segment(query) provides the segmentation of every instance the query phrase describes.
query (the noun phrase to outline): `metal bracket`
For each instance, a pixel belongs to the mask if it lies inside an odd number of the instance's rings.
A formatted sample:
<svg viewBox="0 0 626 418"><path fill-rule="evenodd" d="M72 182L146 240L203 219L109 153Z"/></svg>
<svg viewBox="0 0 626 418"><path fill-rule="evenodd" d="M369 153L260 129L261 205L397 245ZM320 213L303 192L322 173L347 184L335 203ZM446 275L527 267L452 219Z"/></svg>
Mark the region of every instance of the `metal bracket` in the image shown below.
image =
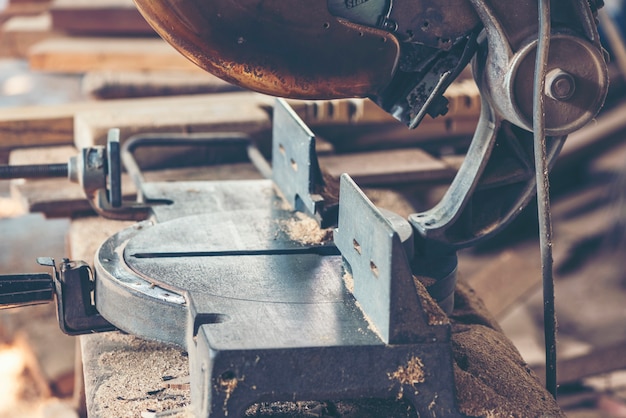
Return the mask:
<svg viewBox="0 0 626 418"><path fill-rule="evenodd" d="M316 219L323 229L337 224L337 202L331 202L322 195L325 185L319 165L315 145L315 135L287 103L282 99L277 99L274 106L273 123L273 145L272 154L273 180L284 196L294 209L307 213Z"/></svg>
<svg viewBox="0 0 626 418"><path fill-rule="evenodd" d="M354 284L353 294L364 312L386 343L393 344L423 341L428 338L432 338L432 328L429 324L414 282L409 261L412 251L408 254L397 231L376 206L372 204L348 175L344 174L341 178L339 213L339 225L334 235L334 241L348 265ZM412 235L405 241L412 243Z"/></svg>
<svg viewBox="0 0 626 418"><path fill-rule="evenodd" d="M111 331L117 329L97 312L92 296L93 296L94 283L89 265L81 261L72 261L64 259L59 270L51 257L41 257L36 260L40 265L52 267L53 272L52 276L57 303L57 312L59 324L63 332L69 335L78 335L87 333Z"/></svg>

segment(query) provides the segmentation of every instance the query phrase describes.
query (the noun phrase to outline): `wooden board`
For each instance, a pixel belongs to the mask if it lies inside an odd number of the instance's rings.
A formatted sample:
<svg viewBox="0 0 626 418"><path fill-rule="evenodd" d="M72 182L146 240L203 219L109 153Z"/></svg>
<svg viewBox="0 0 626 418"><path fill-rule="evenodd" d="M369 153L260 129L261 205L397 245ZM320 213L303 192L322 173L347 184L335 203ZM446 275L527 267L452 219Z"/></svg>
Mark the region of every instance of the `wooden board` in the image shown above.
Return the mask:
<svg viewBox="0 0 626 418"><path fill-rule="evenodd" d="M60 32L52 30L52 23L50 13L43 13L38 15L28 16L16 16L6 21L2 26L0 36L0 57L15 58L26 58L29 48L33 45L46 39L62 36Z"/></svg>
<svg viewBox="0 0 626 418"><path fill-rule="evenodd" d="M218 96L214 95L201 95L177 97L136 99L103 101L93 101L43 106L31 106L3 109L0 115L0 150L28 147L74 144L74 117L79 113L88 113L99 114L103 117L110 113L122 114L129 112L138 112L144 114L143 120L149 119L153 109L168 110L174 114L179 109L191 109L197 121L198 115L203 109L215 107L222 100L230 103L238 101L251 108L265 106L270 106L273 101L271 97L253 93L230 93ZM252 116L251 126L255 129L265 127L269 122L269 117L265 111L240 114L243 130L246 126L245 115ZM178 112L180 118L178 127L187 127L184 112Z"/></svg>
<svg viewBox="0 0 626 418"><path fill-rule="evenodd" d="M82 73L95 70L137 71L162 70L193 72L204 71L185 58L167 43L159 38L150 39L132 38L97 38L67 37L46 40L34 45L29 52L28 59L30 66L33 70L66 73Z"/></svg>
<svg viewBox="0 0 626 418"><path fill-rule="evenodd" d="M81 134L76 143L80 146L91 145L101 140L103 132L112 127L130 127L129 132L163 131L176 132L195 132L212 128L217 117L208 113L207 120L203 114L208 109L219 109L219 103L231 103L218 112L225 116L227 111L236 110L217 123L233 127L232 123L239 117L241 124L235 129L249 132L250 122L260 129L266 128L274 101L272 97L250 92L239 92L216 96L209 94L155 98L127 99L104 101L91 101L50 106L33 106L4 109L0 116L0 150L24 147L69 144L74 143L75 116L80 113L81 120L75 124L81 128ZM369 100L352 99L339 101L313 101L289 100L295 111L323 138L327 135L336 135L337 148L348 149L388 146L394 144L418 143L456 136L465 137L473 132L476 122L475 117L456 116L427 120L415 131L411 131L381 110ZM194 73L190 78L202 79L205 84L222 83L206 73ZM241 103L233 106L238 99ZM252 115L252 120L246 119Z"/></svg>
<svg viewBox="0 0 626 418"><path fill-rule="evenodd" d="M16 16L29 16L38 15L47 12L49 8L49 5L47 1L36 1L28 2L10 2L5 9L0 12L0 24Z"/></svg>
<svg viewBox="0 0 626 418"><path fill-rule="evenodd" d="M617 144L622 143L626 133L626 102L604 112L584 127L570 135L566 141L556 163L556 168L571 168L578 170L581 162L587 160L604 152L609 148Z"/></svg>
<svg viewBox="0 0 626 418"><path fill-rule="evenodd" d="M557 384L562 385L579 382L584 378L608 373L626 368L626 342L621 342L610 346L595 348L590 352L584 355L560 359L557 364ZM532 370L543 380L545 380L545 366L535 366Z"/></svg>
<svg viewBox="0 0 626 418"><path fill-rule="evenodd" d="M451 181L456 171L440 160L421 150L415 149L403 149L325 156L319 157L320 167L333 177L337 178L343 173L348 173L358 185L374 186L420 182L426 183Z"/></svg>
<svg viewBox="0 0 626 418"><path fill-rule="evenodd" d="M502 317L524 297L528 295L541 284L541 271L539 251L537 246L531 250L532 255L523 257L513 250L506 250L490 258L482 269L468 277L467 281L484 303L486 307L497 319Z"/></svg>
<svg viewBox="0 0 626 418"><path fill-rule="evenodd" d="M132 0L53 0L50 10L52 17L52 23L54 28L68 33L93 36L94 35L151 35L156 37L156 34L136 8Z"/></svg>
<svg viewBox="0 0 626 418"><path fill-rule="evenodd" d="M9 0L8 2L9 6L15 5L18 4L48 4L53 0Z"/></svg>
<svg viewBox="0 0 626 418"><path fill-rule="evenodd" d="M0 143L0 149L9 150L14 148L63 144L73 144L73 120L74 114L81 106L88 107L92 104L86 103L80 105L72 104L48 106L29 106L3 109L0 115L0 135L3 139Z"/></svg>
<svg viewBox="0 0 626 418"><path fill-rule="evenodd" d="M199 132L222 132L227 131L242 132L251 134L271 129L270 115L263 109L261 105L272 106L274 98L253 93L243 92L214 95L188 96L154 99L145 107L138 101L127 101L127 106L107 107L106 111L99 109L77 112L74 123L75 143L78 148L106 143L107 132L113 127L120 128L123 140L134 134L149 132L188 133Z"/></svg>
<svg viewBox="0 0 626 418"><path fill-rule="evenodd" d="M100 99L114 99L202 94L240 90L239 88L208 73L184 73L172 71L93 71L85 74L82 81L82 92L87 96L91 96Z"/></svg>

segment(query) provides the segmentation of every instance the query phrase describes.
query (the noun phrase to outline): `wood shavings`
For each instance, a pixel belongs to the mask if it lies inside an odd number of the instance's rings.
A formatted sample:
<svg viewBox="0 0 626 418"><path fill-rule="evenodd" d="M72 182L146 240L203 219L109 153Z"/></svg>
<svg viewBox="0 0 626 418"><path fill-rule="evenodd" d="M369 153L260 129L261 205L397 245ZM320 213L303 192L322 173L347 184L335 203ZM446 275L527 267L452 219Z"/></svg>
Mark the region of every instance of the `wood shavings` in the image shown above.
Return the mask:
<svg viewBox="0 0 626 418"><path fill-rule="evenodd" d="M357 299L355 302L355 306L360 310L368 326L367 328L374 333L383 341L385 341L380 332L371 319L365 312L360 304Z"/></svg>
<svg viewBox="0 0 626 418"><path fill-rule="evenodd" d="M240 381L244 381L244 378L239 379L234 376L230 376L226 377L221 375L218 380L218 384L217 389L225 393L225 396L223 406L224 415L227 416L229 415L228 408L228 402L233 393L236 389Z"/></svg>
<svg viewBox="0 0 626 418"><path fill-rule="evenodd" d="M304 245L320 244L324 242L332 239L332 228L322 229L319 226L316 220L300 212L295 212L295 218L284 221L281 221L280 225L287 234L291 240L298 242Z"/></svg>
<svg viewBox="0 0 626 418"><path fill-rule="evenodd" d="M452 349L455 362L454 372L459 410L466 415L495 418L514 418L547 416L552 417L565 417L556 402L541 384L510 341L504 335L471 289L461 282L455 295L455 310L451 316L452 324Z"/></svg>
<svg viewBox="0 0 626 418"><path fill-rule="evenodd" d="M103 417L138 416L145 412L157 413L184 408L190 403L189 391L168 388L162 376L184 376L188 374L187 359L179 349L154 342L149 342L132 336L115 333L111 333L111 339L126 343L121 348L115 351L103 353L97 361L104 372L104 377L97 389L94 396L94 403L97 407L96 416ZM182 412L167 417L178 418L185 416Z"/></svg>
<svg viewBox="0 0 626 418"><path fill-rule="evenodd" d="M346 288L350 293L354 293L354 279L351 273L345 271L342 277Z"/></svg>
<svg viewBox="0 0 626 418"><path fill-rule="evenodd" d="M294 209L282 193L282 191L273 183L272 188L275 198L273 202L274 206L278 209L286 211L293 211Z"/></svg>
<svg viewBox="0 0 626 418"><path fill-rule="evenodd" d="M305 401L298 401L296 402L270 402L254 404L247 409L245 413L245 417L273 417L271 418L302 417L310 418L319 417L326 417L337 416L330 412L336 407L329 402Z"/></svg>
<svg viewBox="0 0 626 418"><path fill-rule="evenodd" d="M389 379L398 381L401 385L409 385L414 386L419 383L423 383L425 381L425 377L423 369L424 366L421 360L417 357L412 357L408 362L406 366L401 366L394 372L388 374Z"/></svg>
<svg viewBox="0 0 626 418"><path fill-rule="evenodd" d="M416 275L413 275L414 280L418 280L420 282L426 287L434 285L434 284L438 281L434 279L429 277Z"/></svg>
<svg viewBox="0 0 626 418"><path fill-rule="evenodd" d="M449 319L437 303L432 298L419 278L415 276L413 276L414 283L421 302L422 307L427 319L428 325L441 325L449 323Z"/></svg>

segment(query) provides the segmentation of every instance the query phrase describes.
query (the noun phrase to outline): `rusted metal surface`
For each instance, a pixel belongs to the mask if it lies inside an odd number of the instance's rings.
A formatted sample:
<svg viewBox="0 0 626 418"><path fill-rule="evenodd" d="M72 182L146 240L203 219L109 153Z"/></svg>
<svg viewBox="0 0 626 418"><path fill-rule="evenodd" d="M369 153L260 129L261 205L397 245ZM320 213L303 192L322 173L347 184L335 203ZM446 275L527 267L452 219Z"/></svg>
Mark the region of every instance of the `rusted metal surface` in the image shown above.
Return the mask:
<svg viewBox="0 0 626 418"><path fill-rule="evenodd" d="M400 46L393 35L380 30L347 23L331 16L326 7L310 7L310 0L295 0L287 3L279 0L264 1L256 0L237 1L229 0L172 2L163 0L135 0L138 8L158 33L194 63L225 80L265 93L284 97L317 99L368 96L374 94L389 83L395 67Z"/></svg>
<svg viewBox="0 0 626 418"><path fill-rule="evenodd" d="M328 8L333 15L345 18L353 22L390 31L402 42L417 43L439 49L448 50L456 39L466 35L481 24L470 2L466 0L437 0L407 1L371 0L360 1L328 0Z"/></svg>

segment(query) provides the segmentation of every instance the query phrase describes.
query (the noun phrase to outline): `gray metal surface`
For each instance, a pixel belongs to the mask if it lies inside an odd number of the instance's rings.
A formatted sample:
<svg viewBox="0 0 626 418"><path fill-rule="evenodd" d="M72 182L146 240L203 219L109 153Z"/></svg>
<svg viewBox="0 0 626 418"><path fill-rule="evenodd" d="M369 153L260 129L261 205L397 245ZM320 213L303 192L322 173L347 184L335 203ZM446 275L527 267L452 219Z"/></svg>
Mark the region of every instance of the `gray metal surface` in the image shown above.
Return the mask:
<svg viewBox="0 0 626 418"><path fill-rule="evenodd" d="M279 99L275 102L273 117L272 148L272 179L292 207L297 210L305 212L316 218L323 227L336 224L336 211L332 213L327 213L329 202L325 202L324 198L321 194L324 184L318 161L315 145L315 137L312 132L289 105L283 99Z"/></svg>
<svg viewBox="0 0 626 418"><path fill-rule="evenodd" d="M247 407L254 402L266 401L376 397L393 398L401 394L422 413L431 408L439 416L456 416L448 325L426 325L412 280L402 242L389 223L353 186L352 213L366 206L378 214L369 226L386 231L396 244L390 264L405 256L402 280L395 275L387 277L396 298L399 290L414 304L390 302L395 324L394 345L385 344L390 338L382 336L376 319L369 317L369 310L361 307L345 284L342 256L334 255L332 242L304 244L288 233L287 225L305 221L287 208L284 201L272 192L270 181L261 181L198 183L206 197L200 205L188 191L193 183L181 185L161 184L163 197L169 189L176 196L174 205L185 206L182 196L200 213L174 217L166 205L156 216L159 222L144 222L111 238L101 247L96 262L98 311L111 322L127 332L180 345L189 352L192 378L192 403L197 416L241 416ZM397 370L418 365L419 379L391 378ZM376 249L376 242L363 240L364 252L367 244ZM355 282L363 280L359 271L353 271ZM381 269L392 266L380 260ZM371 285L371 295L379 295ZM399 316L396 311L409 307ZM233 384L239 389L229 392Z"/></svg>
<svg viewBox="0 0 626 418"><path fill-rule="evenodd" d="M335 241L350 268L354 283L353 294L363 310L385 342L394 344L428 340L436 340L440 337L429 331L425 312L422 308L413 280L408 257L398 233L394 230L393 226L371 202L348 176L344 175L341 180L339 225L335 235Z"/></svg>

